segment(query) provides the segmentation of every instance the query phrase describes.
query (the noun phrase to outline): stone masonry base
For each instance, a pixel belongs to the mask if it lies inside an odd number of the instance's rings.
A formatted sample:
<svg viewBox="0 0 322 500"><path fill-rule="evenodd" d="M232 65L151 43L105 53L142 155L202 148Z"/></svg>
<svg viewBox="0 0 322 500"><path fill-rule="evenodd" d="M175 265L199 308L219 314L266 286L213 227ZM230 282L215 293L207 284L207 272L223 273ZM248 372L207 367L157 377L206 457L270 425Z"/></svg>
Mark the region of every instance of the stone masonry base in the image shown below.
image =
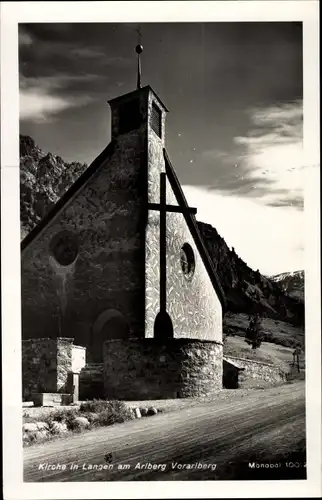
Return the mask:
<svg viewBox="0 0 322 500"><path fill-rule="evenodd" d="M106 341L104 345L104 375L105 397L109 399L134 400L159 399L193 397L210 395L222 388L222 345L212 341L204 341L181 338L160 341L154 338L148 339L133 339Z"/></svg>

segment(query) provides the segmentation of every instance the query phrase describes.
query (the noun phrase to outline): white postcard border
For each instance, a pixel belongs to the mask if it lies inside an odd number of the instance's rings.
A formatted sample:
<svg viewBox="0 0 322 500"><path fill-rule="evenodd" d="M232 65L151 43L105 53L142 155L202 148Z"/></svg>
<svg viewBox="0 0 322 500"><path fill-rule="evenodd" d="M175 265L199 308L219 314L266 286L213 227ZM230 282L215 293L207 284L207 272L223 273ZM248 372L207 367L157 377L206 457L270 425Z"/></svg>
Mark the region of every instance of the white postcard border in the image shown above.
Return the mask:
<svg viewBox="0 0 322 500"><path fill-rule="evenodd" d="M318 2L311 0L281 1L256 1L120 2L40 2L2 2L1 7L1 214L2 292L3 407L4 493L7 500L29 499L126 498L173 498L288 497L312 497L321 495L321 318L320 242L319 233L320 224L319 161L319 80L318 47L319 27ZM21 318L20 275L19 153L18 37L18 22L141 22L206 21L303 21L304 93L304 148L308 172L305 189L305 236L306 356L307 375L306 379L308 479L304 481L215 481L103 483L23 483L22 474L21 395Z"/></svg>

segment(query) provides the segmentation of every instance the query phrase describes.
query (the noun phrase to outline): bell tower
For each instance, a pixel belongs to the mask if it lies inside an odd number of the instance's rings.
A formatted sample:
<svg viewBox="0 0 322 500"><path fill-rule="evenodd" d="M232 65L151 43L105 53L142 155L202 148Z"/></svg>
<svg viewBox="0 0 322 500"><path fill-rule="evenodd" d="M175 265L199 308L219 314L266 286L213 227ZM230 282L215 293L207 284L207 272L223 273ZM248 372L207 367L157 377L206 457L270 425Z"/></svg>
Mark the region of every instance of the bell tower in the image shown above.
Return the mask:
<svg viewBox="0 0 322 500"><path fill-rule="evenodd" d="M165 128L165 120L168 110L150 86L148 85L144 87L110 100L108 102L111 108L112 120L111 129L112 141L129 133L133 134L138 131L142 133L148 133L153 132L155 138L160 140L164 148Z"/></svg>
<svg viewBox="0 0 322 500"><path fill-rule="evenodd" d="M141 44L141 32L138 27L138 44L135 49L137 56L137 90L108 101L111 108L112 120L111 134L113 140L125 134L140 130L141 133L149 135L152 130L153 134L161 141L162 147L164 147L165 125L165 117L168 110L149 85L142 88L141 61L141 55L143 51L143 47Z"/></svg>
<svg viewBox="0 0 322 500"><path fill-rule="evenodd" d="M75 345L87 348L87 362L103 365L105 397L115 399L145 399L198 396L214 392L222 383L222 307L224 299L213 265L201 239L195 218L196 210L188 205L176 174L165 149L165 121L168 110L150 86L141 86L141 57L143 50L140 40L136 47L137 61L136 90L107 101L111 109L111 143L103 150L22 245L22 310L24 339L47 337L53 339L72 335ZM102 397L95 390L95 376L90 382L91 397Z"/></svg>

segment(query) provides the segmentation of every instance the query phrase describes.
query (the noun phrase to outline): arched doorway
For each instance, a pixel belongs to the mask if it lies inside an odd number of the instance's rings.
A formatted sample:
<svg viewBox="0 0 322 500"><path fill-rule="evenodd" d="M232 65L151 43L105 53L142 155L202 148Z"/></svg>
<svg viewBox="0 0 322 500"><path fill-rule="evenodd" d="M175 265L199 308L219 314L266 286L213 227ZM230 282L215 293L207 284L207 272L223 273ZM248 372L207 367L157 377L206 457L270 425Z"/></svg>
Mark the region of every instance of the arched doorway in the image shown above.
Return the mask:
<svg viewBox="0 0 322 500"><path fill-rule="evenodd" d="M106 340L119 339L124 339L129 337L129 327L122 313L114 309L109 309L102 312L98 317L93 326L92 333L92 362L103 362L103 345Z"/></svg>
<svg viewBox="0 0 322 500"><path fill-rule="evenodd" d="M154 338L158 339L160 340L169 338L173 338L173 326L172 321L169 315L166 311L159 311L159 312L156 317L154 325Z"/></svg>

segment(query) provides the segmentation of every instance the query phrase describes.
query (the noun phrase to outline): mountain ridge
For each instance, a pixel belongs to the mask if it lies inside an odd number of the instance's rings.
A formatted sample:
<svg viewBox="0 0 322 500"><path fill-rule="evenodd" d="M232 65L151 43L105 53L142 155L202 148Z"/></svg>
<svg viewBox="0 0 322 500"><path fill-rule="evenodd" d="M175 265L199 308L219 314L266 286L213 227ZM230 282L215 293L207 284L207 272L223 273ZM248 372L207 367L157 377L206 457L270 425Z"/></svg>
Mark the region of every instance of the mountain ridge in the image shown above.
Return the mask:
<svg viewBox="0 0 322 500"><path fill-rule="evenodd" d="M66 163L60 156L44 152L37 146L32 138L24 135L20 135L20 205L21 233L22 239L30 232L51 209L79 176L83 173L88 165L77 162Z"/></svg>

